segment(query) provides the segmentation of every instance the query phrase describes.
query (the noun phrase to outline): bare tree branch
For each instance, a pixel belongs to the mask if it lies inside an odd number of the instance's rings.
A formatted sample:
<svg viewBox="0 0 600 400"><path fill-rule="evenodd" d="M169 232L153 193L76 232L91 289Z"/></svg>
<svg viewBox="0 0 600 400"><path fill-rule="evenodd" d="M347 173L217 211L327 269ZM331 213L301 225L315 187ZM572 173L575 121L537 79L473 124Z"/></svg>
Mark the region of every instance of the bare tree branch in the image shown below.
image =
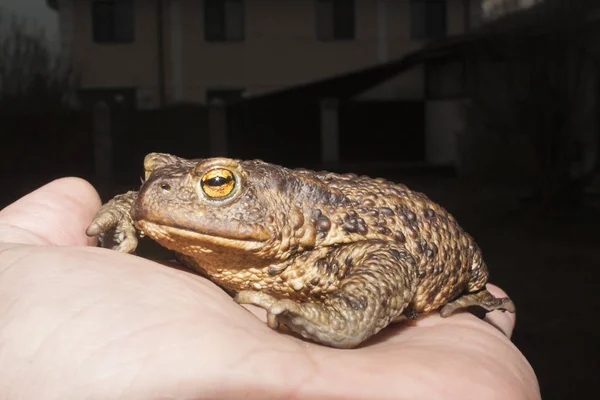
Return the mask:
<svg viewBox="0 0 600 400"><path fill-rule="evenodd" d="M4 113L35 113L67 108L75 93L76 83L75 75L66 61L58 54L49 49L44 30L31 28L24 19L20 19L13 15L7 20L6 15L0 11L0 111Z"/></svg>

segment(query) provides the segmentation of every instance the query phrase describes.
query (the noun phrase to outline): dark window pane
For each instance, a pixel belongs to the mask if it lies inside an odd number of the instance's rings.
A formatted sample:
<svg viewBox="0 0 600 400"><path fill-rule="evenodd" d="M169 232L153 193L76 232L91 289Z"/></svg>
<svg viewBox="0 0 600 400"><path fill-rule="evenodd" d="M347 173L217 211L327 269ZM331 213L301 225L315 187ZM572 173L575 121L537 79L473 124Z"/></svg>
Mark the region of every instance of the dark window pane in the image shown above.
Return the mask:
<svg viewBox="0 0 600 400"><path fill-rule="evenodd" d="M316 12L317 34L318 39L323 40L330 40L334 39L334 9L333 0L318 0L316 6Z"/></svg>
<svg viewBox="0 0 600 400"><path fill-rule="evenodd" d="M133 0L95 0L92 5L92 23L93 39L97 42L130 42L134 40L134 19Z"/></svg>
<svg viewBox="0 0 600 400"><path fill-rule="evenodd" d="M444 37L446 34L446 0L411 0L411 37L414 39L427 39Z"/></svg>
<svg viewBox="0 0 600 400"><path fill-rule="evenodd" d="M411 37L415 39L421 39L426 37L427 30L426 29L426 2L419 0L415 0L411 2Z"/></svg>
<svg viewBox="0 0 600 400"><path fill-rule="evenodd" d="M113 40L114 25L113 10L114 12L113 6L110 2L100 1L95 1L92 6L92 18L93 38L95 42L109 41Z"/></svg>
<svg viewBox="0 0 600 400"><path fill-rule="evenodd" d="M228 40L243 40L244 36L244 5L243 1L239 0L227 0L225 4L225 17L226 15L225 24L225 35Z"/></svg>
<svg viewBox="0 0 600 400"><path fill-rule="evenodd" d="M225 13L224 0L204 0L205 28L205 36L206 40L214 40L216 41L225 39Z"/></svg>
<svg viewBox="0 0 600 400"><path fill-rule="evenodd" d="M435 2L430 2L427 7L427 17L428 37L433 38L438 38L446 36L446 6L445 1L437 1Z"/></svg>
<svg viewBox="0 0 600 400"><path fill-rule="evenodd" d="M353 39L355 34L355 13L354 0L334 0L334 35L336 39Z"/></svg>
<svg viewBox="0 0 600 400"><path fill-rule="evenodd" d="M236 41L243 40L245 28L244 23L244 4L243 0L205 0L205 39L211 41L228 41L226 40Z"/></svg>
<svg viewBox="0 0 600 400"><path fill-rule="evenodd" d="M134 19L133 0L120 0L115 3L115 35L118 41L133 41L134 33Z"/></svg>
<svg viewBox="0 0 600 400"><path fill-rule="evenodd" d="M321 40L346 40L355 38L355 11L354 0L317 0L316 9L317 37Z"/></svg>

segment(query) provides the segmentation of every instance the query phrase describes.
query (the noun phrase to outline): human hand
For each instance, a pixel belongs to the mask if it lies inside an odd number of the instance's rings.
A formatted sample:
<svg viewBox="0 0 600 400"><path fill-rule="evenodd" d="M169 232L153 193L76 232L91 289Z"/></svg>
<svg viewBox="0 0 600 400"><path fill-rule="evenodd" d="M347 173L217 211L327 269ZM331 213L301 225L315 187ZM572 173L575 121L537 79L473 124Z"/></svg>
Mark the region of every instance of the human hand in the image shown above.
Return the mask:
<svg viewBox="0 0 600 400"><path fill-rule="evenodd" d="M268 328L264 322L264 311L252 309L263 321L248 312L208 280L187 272L134 256L94 247L95 240L85 236L85 230L100 206L99 196L87 182L69 177L52 182L0 211L0 399L236 399L329 398L426 399L540 399L540 394L535 374L526 360L509 339L515 323L515 315L498 311L488 314L485 321L465 312L443 319L434 313L412 322L389 327L361 348L346 350L327 348ZM506 295L491 284L489 288L496 296Z"/></svg>

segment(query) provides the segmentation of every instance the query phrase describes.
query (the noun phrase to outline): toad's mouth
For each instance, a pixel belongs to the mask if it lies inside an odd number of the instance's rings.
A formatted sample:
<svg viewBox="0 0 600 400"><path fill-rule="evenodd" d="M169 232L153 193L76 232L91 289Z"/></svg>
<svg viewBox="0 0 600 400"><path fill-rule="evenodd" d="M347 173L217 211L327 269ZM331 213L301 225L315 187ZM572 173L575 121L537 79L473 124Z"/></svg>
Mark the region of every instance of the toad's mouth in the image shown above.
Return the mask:
<svg viewBox="0 0 600 400"><path fill-rule="evenodd" d="M169 226L156 223L145 220L139 220L135 222L136 227L144 234L171 250L182 251L186 253L199 251L204 252L211 252L215 247L237 249L245 251L257 251L264 247L265 241L247 238L242 239L236 238L230 238L201 233L187 229ZM188 252L183 250L188 248Z"/></svg>

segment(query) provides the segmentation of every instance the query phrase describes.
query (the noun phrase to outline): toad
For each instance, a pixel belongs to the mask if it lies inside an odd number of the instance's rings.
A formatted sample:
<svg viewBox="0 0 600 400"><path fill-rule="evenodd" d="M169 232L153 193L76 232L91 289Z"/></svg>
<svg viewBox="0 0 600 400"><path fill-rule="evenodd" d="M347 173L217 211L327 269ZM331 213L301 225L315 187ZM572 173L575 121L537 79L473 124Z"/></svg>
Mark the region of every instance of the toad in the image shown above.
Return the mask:
<svg viewBox="0 0 600 400"><path fill-rule="evenodd" d="M282 324L307 339L336 348L354 348L392 323L436 311L444 318L461 309L476 306L488 311L499 310L514 312L516 308L510 298L497 298L487 291L488 270L478 246L447 211L423 194L381 178L286 168L258 160L243 161L225 158L185 159L168 154L150 153L144 160L145 177L139 190L119 195L102 206L87 230L89 236L98 236L105 246L107 235L113 235L115 251L134 253L138 243L138 235L144 234L175 253L178 261L210 279L226 291L240 304L253 304L267 310L267 325L275 330Z"/></svg>

